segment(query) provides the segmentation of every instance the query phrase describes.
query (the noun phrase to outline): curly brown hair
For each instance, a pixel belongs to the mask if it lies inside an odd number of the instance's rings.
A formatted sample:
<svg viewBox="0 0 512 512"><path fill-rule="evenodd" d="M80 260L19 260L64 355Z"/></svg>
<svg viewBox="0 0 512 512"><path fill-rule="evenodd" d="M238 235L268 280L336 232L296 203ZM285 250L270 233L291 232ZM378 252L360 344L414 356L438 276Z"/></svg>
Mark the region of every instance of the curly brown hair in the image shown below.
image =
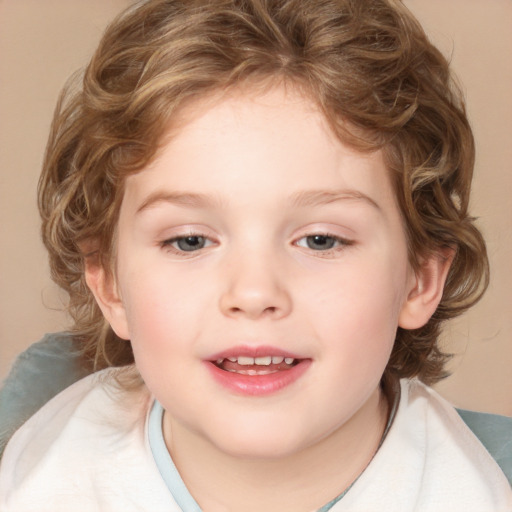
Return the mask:
<svg viewBox="0 0 512 512"><path fill-rule="evenodd" d="M109 26L84 73L67 85L57 106L40 181L39 195L43 240L49 252L52 277L69 295L69 311L74 320L74 334L83 341L85 359L96 369L133 363L131 344L120 341L105 320L84 280L84 262L94 260L111 273L114 246L113 241L125 177L142 169L154 158L164 134L185 104L210 93L252 81L284 80L295 84L316 102L340 140L363 151L383 149L393 181L407 233L411 266L418 268L421 258L450 247L455 253L439 308L424 327L410 331L399 328L386 372L403 378L417 376L429 384L443 377L447 356L437 346L441 323L463 312L480 298L488 283L488 264L484 241L467 211L474 160L474 143L461 95L451 76L447 61L431 43L414 17L398 0L148 0L129 8Z"/></svg>

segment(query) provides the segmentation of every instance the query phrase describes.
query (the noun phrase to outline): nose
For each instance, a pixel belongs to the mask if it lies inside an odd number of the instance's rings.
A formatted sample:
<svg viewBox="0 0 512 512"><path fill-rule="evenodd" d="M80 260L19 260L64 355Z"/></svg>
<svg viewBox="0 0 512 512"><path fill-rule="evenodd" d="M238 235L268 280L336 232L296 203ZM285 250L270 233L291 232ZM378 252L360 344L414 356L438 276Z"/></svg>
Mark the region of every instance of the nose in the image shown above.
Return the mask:
<svg viewBox="0 0 512 512"><path fill-rule="evenodd" d="M223 284L224 289L220 299L220 309L224 315L232 317L243 317L251 319L257 319L265 317L276 319L284 318L289 314L292 308L292 300L286 285L284 270L275 259L254 255L247 257L238 257L235 262L227 265L229 269L225 274L227 278Z"/></svg>

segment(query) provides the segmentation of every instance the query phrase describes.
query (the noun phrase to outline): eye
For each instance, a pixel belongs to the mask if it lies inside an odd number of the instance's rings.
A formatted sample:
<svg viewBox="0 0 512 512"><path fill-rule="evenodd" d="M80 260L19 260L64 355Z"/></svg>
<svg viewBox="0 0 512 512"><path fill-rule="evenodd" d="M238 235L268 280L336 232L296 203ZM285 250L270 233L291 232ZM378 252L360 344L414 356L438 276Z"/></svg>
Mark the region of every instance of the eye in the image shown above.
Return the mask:
<svg viewBox="0 0 512 512"><path fill-rule="evenodd" d="M212 241L205 237L200 235L189 235L187 236L182 236L173 238L162 242L162 246L174 249L177 252L192 252L200 250L212 244Z"/></svg>
<svg viewBox="0 0 512 512"><path fill-rule="evenodd" d="M297 246L307 248L316 251L328 251L334 249L334 250L351 244L352 242L348 240L332 235L326 234L313 234L300 238L296 243Z"/></svg>

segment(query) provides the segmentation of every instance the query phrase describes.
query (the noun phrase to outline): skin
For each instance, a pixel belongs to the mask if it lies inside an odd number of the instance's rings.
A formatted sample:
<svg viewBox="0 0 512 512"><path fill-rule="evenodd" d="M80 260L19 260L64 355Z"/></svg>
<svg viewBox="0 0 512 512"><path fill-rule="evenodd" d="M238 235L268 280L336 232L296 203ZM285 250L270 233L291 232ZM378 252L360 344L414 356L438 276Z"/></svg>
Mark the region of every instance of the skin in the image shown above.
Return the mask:
<svg viewBox="0 0 512 512"><path fill-rule="evenodd" d="M120 337L131 340L137 366L147 386L164 407L164 438L183 479L203 510L314 510L339 494L367 466L377 448L387 417L387 405L378 386L391 352L397 327L414 328L423 325L437 307L448 268L447 259L431 257L416 274L410 267L402 220L381 151L363 155L342 144L331 132L314 103L290 87L277 86L264 92L245 90L194 103L183 114L179 131L170 136L156 160L141 172L127 179L118 225L116 283L108 281L100 267L87 269L87 280L110 323ZM213 378L206 364L215 354L241 346L271 346L310 362L299 379L279 390L262 396L243 395L226 388ZM191 236L197 250L183 251L184 238Z"/></svg>

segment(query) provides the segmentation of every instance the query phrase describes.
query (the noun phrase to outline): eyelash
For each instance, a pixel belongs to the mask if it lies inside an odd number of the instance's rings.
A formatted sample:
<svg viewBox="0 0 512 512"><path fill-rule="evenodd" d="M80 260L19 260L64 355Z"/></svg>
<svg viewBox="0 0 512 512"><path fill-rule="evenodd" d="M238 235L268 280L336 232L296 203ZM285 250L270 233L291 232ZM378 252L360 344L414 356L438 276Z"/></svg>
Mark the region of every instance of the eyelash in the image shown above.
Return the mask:
<svg viewBox="0 0 512 512"><path fill-rule="evenodd" d="M295 245L305 248L310 250L320 257L328 257L332 256L337 253L344 250L345 248L354 244L354 241L340 237L336 235L326 232L319 232L305 235L298 239L295 243ZM317 237L327 239L331 239L336 246L323 250L317 250L313 249L308 245L307 247L299 245L298 241L305 240L307 245L307 239Z"/></svg>
<svg viewBox="0 0 512 512"><path fill-rule="evenodd" d="M199 239L203 239L207 247L213 243L207 236L199 233L194 233L192 232L185 235L182 235L167 239L161 242L160 245L162 248L179 255L192 255L205 247L204 245L198 249L188 251L174 246L174 244L177 244L181 241L194 238Z"/></svg>
<svg viewBox="0 0 512 512"><path fill-rule="evenodd" d="M329 257L349 246L353 245L354 241L347 239L325 232L318 232L305 235L293 242L295 246L308 249L322 257ZM164 249L178 255L185 256L187 255L191 256L205 248L215 243L204 234L196 233L191 232L185 235L178 236L162 241L159 245ZM308 243L308 239L315 237L332 240L334 246L323 250L314 250ZM187 250L174 246L185 239L202 239L205 244L197 249ZM306 240L306 246L298 244L301 240Z"/></svg>

